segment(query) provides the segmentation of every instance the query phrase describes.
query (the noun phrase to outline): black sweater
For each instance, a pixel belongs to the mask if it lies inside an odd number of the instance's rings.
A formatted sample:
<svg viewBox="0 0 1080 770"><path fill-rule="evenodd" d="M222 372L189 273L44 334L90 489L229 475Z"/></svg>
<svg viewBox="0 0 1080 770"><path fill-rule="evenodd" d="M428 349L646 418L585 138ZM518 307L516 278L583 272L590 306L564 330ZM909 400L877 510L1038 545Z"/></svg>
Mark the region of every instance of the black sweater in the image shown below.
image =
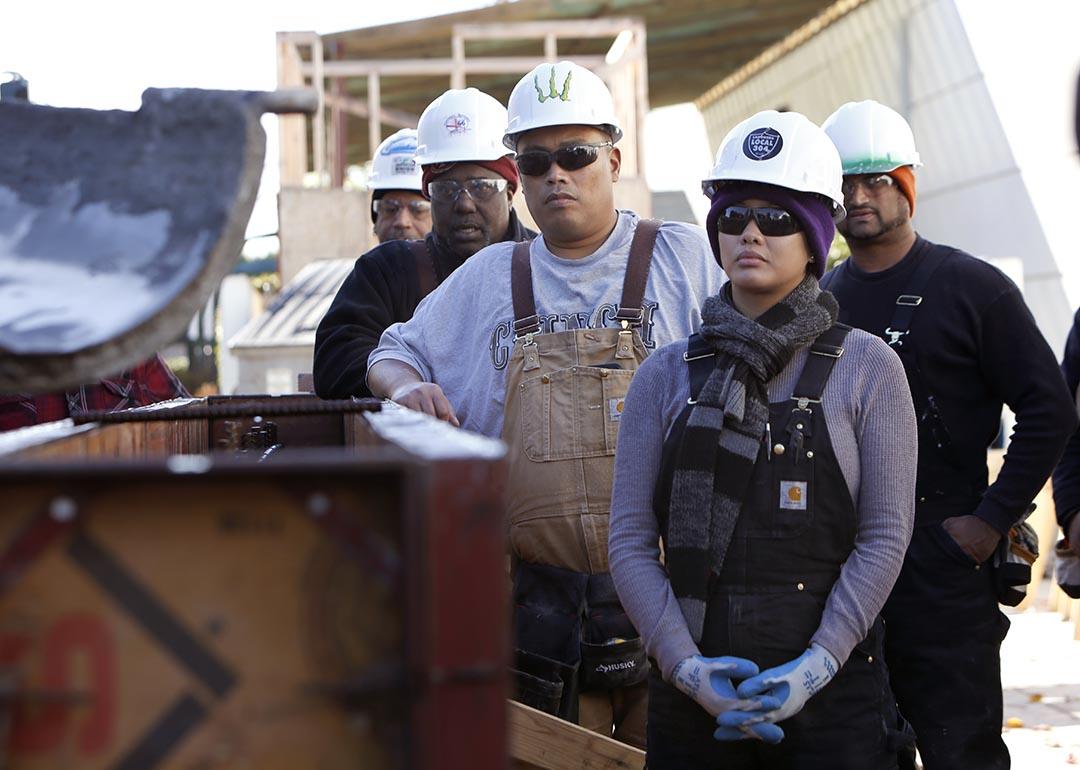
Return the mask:
<svg viewBox="0 0 1080 770"><path fill-rule="evenodd" d="M1067 531L1070 519L1080 508L1080 432L1075 432L1068 441L1062 458L1053 475L1053 491L1057 518L1063 530ZM1069 392L1075 394L1080 383L1080 310L1075 314L1072 328L1068 336L1062 365L1062 369Z"/></svg>
<svg viewBox="0 0 1080 770"><path fill-rule="evenodd" d="M920 427L916 524L927 524L955 514L974 513L1003 534L1019 520L1052 471L1067 440L1077 426L1076 409L1056 361L1015 284L996 268L963 252L919 238L901 263L874 274L858 270L850 259L833 270L826 282L840 304L840 320L883 337L894 315L898 295L910 293L908 285L918 265L933 252L949 253L920 293L924 300L914 311L902 348ZM989 489L985 451L999 431L1003 401L1016 413L1016 425L1001 473ZM942 434L926 405L932 395L948 438L942 450L936 446Z"/></svg>
<svg viewBox="0 0 1080 770"><path fill-rule="evenodd" d="M416 262L407 241L387 241L358 258L351 274L347 277L317 329L314 350L313 375L316 392L321 398L343 398L372 395L366 385L367 361L370 354L377 346L384 330L394 323L409 321L422 297ZM433 232L426 237L426 244L434 260L437 285L465 261L444 245ZM503 241L531 240L537 234L522 225L515 212L511 209L509 225Z"/></svg>

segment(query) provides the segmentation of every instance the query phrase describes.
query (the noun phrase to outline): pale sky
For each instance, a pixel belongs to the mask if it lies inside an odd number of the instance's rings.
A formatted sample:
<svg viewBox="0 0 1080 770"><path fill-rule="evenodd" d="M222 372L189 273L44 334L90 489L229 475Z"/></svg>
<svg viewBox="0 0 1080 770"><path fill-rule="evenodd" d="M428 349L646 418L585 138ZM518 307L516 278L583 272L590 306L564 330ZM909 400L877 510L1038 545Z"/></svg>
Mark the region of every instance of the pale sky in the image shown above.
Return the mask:
<svg viewBox="0 0 1080 770"><path fill-rule="evenodd" d="M134 110L139 107L141 92L148 87L185 87L268 90L276 87L275 32L289 30L311 30L328 33L493 5L483 0L412 0L406 3L328 0L189 0L183 3L134 2L130 0L103 0L99 2L13 1L0 5L0 72L14 70L29 80L31 101L55 106ZM710 154L701 120L691 106L654 111L646 125L647 176L654 189L694 189L708 166ZM277 156L275 116L262 119L268 136L267 159L260 196L248 230L249 236L276 230ZM677 131L679 142L670 141Z"/></svg>

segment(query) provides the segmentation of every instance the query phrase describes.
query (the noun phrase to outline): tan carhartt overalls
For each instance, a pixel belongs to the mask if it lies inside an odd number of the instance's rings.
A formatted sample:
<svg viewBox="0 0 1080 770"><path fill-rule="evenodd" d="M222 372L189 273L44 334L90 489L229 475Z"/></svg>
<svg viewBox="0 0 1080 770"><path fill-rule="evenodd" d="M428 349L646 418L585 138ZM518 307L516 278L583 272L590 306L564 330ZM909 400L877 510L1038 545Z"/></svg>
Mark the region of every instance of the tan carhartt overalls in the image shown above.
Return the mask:
<svg viewBox="0 0 1080 770"><path fill-rule="evenodd" d="M648 353L641 339L642 303L659 221L639 220L634 233L615 328L581 329L542 334L536 311L528 243L516 244L512 264L515 343L508 363L503 438L509 449L509 543L515 567L515 603L519 680L548 658L573 665L574 675L561 668L564 687L548 706L524 696L520 699L608 735L644 747L647 661L638 635L622 611L608 573L608 528L615 450L623 403L631 378ZM560 679L545 668L539 679Z"/></svg>

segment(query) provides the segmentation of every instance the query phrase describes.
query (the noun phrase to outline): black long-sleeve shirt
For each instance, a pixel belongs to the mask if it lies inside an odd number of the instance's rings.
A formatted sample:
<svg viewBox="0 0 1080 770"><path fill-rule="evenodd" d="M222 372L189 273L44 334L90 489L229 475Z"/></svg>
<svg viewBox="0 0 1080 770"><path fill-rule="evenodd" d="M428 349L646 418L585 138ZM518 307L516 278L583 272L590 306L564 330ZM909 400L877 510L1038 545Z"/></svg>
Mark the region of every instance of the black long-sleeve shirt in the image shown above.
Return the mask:
<svg viewBox="0 0 1080 770"><path fill-rule="evenodd" d="M316 392L321 398L343 398L372 395L366 384L367 362L370 354L378 345L382 332L392 324L409 320L423 297L416 261L407 241L389 241L381 244L358 258L353 270L343 283L329 309L317 328L314 350L313 375ZM433 259L437 286L465 260L452 252L432 231L426 238L426 245ZM522 225L515 212L511 209L509 225L503 241L531 240L537 234Z"/></svg>
<svg viewBox="0 0 1080 770"><path fill-rule="evenodd" d="M1067 532L1070 520L1080 509L1080 430L1072 434L1067 444L1063 455L1053 474L1053 493L1057 518L1063 530ZM1068 336L1062 365L1062 369L1069 392L1075 394L1080 383L1080 309L1075 314L1072 328Z"/></svg>
<svg viewBox="0 0 1080 770"><path fill-rule="evenodd" d="M829 287L840 304L840 320L889 339L884 333L892 320L898 295L911 293L908 287L917 266L936 250L951 252L934 272L915 311L903 342L906 356L914 350L920 374L907 369L917 416L926 413L926 396L933 396L950 440L945 450L937 449L929 427L931 420L920 420L917 524L942 518L942 507L929 498L928 490L945 491L947 500L970 499L974 510L952 511L947 514L974 513L1003 534L1018 521L1044 484L1077 424L1076 410L1055 357L1038 328L1017 287L998 269L965 253L918 237L910 252L895 266L873 274L859 270L850 259L836 268ZM1016 414L1016 424L1003 466L994 484L988 488L986 450L999 431L1003 402Z"/></svg>

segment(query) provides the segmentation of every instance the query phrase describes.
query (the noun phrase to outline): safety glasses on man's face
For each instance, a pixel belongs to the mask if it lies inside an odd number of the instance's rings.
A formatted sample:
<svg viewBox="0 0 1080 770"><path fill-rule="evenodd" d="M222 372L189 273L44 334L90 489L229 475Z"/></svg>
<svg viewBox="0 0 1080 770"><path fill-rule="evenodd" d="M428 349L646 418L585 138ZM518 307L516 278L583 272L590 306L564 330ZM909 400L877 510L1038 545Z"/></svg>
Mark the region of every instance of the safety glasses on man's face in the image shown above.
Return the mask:
<svg viewBox="0 0 1080 770"><path fill-rule="evenodd" d="M565 171L574 171L585 167L593 163L599 158L599 148L614 146L611 141L563 146L553 151L533 150L518 154L516 158L516 164L521 174L528 176L538 176L547 172L554 162Z"/></svg>
<svg viewBox="0 0 1080 770"><path fill-rule="evenodd" d="M860 187L866 190L869 195L875 195L895 185L895 180L887 174L866 174L864 175L849 175L844 177L841 188L843 195L848 198Z"/></svg>
<svg viewBox="0 0 1080 770"><path fill-rule="evenodd" d="M504 191L509 183L506 179L475 178L466 180L464 183L453 180L435 180L428 184L428 194L433 202L456 202L463 190L473 201L485 201L490 199L498 193Z"/></svg>
<svg viewBox="0 0 1080 770"><path fill-rule="evenodd" d="M725 208L721 213L717 223L719 233L727 235L742 235L752 216L763 236L784 236L794 234L802 229L799 220L789 212L779 207L759 207L755 208L739 205L732 205Z"/></svg>
<svg viewBox="0 0 1080 770"><path fill-rule="evenodd" d="M383 216L389 218L395 217L403 208L407 208L413 217L420 217L430 213L430 202L422 200L415 200L404 202L390 198L382 198L372 202L372 210L374 214Z"/></svg>

